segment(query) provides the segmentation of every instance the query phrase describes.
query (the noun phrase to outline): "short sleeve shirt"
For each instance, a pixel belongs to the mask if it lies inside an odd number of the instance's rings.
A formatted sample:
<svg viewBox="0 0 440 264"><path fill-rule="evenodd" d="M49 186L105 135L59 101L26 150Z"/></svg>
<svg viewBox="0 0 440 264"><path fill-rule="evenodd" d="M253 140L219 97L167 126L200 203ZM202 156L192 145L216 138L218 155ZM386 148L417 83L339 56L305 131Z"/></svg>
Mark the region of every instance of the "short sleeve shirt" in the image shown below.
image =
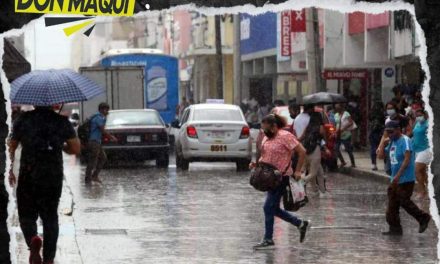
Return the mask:
<svg viewBox="0 0 440 264"><path fill-rule="evenodd" d="M423 121L425 122L417 122L413 130L412 144L413 146L414 151L417 153L424 151L429 148L429 140L427 135L428 129L428 121Z"/></svg>
<svg viewBox="0 0 440 264"><path fill-rule="evenodd" d="M391 176L390 180L392 181L402 165L405 157L405 152L410 151L411 153L411 158L410 162L408 166L400 177L399 184L410 182L415 182L415 155L412 146L410 138L403 134L398 140L393 140L387 148L389 155L391 167Z"/></svg>
<svg viewBox="0 0 440 264"><path fill-rule="evenodd" d="M310 121L310 115L307 113L300 113L295 119L293 125L294 130L295 128L295 134L299 137L301 137L308 125Z"/></svg>
<svg viewBox="0 0 440 264"><path fill-rule="evenodd" d="M90 122L90 134L89 141L94 141L98 143L101 143L102 137L102 133L100 127L105 126L106 122L106 117L100 113L96 113L92 118Z"/></svg>
<svg viewBox="0 0 440 264"><path fill-rule="evenodd" d="M287 131L283 130L279 130L276 136L270 139L265 136L262 141L261 150L261 156L259 162L269 164L277 168L282 173L285 171L284 175L289 176L293 174L292 166L290 166L291 162L292 155L294 150L299 143L296 138L293 134Z"/></svg>
<svg viewBox="0 0 440 264"><path fill-rule="evenodd" d="M22 151L20 161L20 174L19 181L29 181L36 184L47 185L58 185L62 184L63 174L63 159L62 152L64 143L68 140L76 137L75 131L68 118L60 115L49 109L38 109L22 114L14 123L12 133L12 139L18 141L22 146Z"/></svg>

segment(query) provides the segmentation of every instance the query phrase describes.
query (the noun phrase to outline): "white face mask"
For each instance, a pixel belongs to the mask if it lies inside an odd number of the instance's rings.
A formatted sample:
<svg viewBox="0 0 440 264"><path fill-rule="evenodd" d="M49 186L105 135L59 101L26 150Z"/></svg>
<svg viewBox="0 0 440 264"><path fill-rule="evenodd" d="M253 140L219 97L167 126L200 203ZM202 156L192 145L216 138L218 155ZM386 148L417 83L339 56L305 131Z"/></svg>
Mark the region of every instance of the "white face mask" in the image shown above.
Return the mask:
<svg viewBox="0 0 440 264"><path fill-rule="evenodd" d="M416 116L416 121L419 122L424 122L425 120L424 116L418 116L417 118Z"/></svg>
<svg viewBox="0 0 440 264"><path fill-rule="evenodd" d="M389 109L388 108L387 113L388 116L392 116L396 114L396 111L393 109Z"/></svg>

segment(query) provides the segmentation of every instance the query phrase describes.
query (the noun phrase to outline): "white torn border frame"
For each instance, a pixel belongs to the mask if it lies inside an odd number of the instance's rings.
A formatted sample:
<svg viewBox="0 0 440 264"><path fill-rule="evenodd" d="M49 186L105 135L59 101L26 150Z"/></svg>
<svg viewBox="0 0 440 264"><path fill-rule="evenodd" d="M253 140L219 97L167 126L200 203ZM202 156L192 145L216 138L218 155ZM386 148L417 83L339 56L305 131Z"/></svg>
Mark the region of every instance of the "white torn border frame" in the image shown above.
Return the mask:
<svg viewBox="0 0 440 264"><path fill-rule="evenodd" d="M378 14L387 11L408 10L413 16L413 18L416 22L414 6L399 0L393 0L387 3L357 3L352 0L291 0L280 4L267 4L263 7L256 7L252 5L248 5L233 7L211 8L198 8L194 4L174 7L170 10L191 10L200 12L206 15L231 14L246 13L256 15L270 11L275 12L279 12L285 10L299 10L310 7L317 7L347 13L358 11L373 14ZM422 68L426 74L426 79L423 88L422 96L425 102L429 102L430 87L429 86L430 75L429 68L427 64L427 53L426 40L423 31L418 23L415 23L418 36L421 44L419 56L421 60ZM11 259L13 264L17 263L15 252L17 246L15 234L12 230L12 217L13 213L16 208L15 198L13 194L13 189L9 186L8 177L5 177L5 185L9 194L8 215L8 228L11 239L10 245ZM433 175L429 167L429 182L428 186L430 201L430 212L438 230L440 226L440 220L437 206L434 197ZM0 72L5 98L7 101L6 106L8 114L7 124L11 130L11 120L10 115L11 110L9 97L10 91L10 87L2 67L1 67ZM33 25L34 20L26 25L21 29L14 29L0 35L0 65L2 65L4 37L17 35L25 28ZM433 132L433 118L431 118L429 129L431 151L433 151L433 142L432 138ZM432 109L429 103L426 103L426 109L431 117L433 117ZM6 168L7 173L11 165L9 155L7 155ZM440 238L437 247L437 255L440 259ZM156 11L144 11L147 12L158 12Z"/></svg>

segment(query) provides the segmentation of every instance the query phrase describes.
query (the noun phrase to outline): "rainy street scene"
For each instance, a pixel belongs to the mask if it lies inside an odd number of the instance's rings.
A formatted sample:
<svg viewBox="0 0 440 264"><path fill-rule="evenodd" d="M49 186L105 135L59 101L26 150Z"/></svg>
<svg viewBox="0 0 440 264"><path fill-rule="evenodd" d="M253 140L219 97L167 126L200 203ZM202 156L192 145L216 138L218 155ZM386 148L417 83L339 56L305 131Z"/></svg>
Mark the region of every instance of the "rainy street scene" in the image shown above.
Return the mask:
<svg viewBox="0 0 440 264"><path fill-rule="evenodd" d="M363 12L345 13L319 8L250 14L245 13L209 16L195 11L183 10L144 12L132 17L97 18L90 24L80 20L54 26L55 17L42 17L27 25L18 34L4 38L3 68L8 82L1 85L10 104L11 126L6 138L9 160L5 176L9 199L8 232L2 229L0 236L10 247L0 246L0 263L34 264L151 263L259 263L264 264L287 263L438 263L438 230L433 215L438 215L427 171L433 159L428 132L432 120L422 94L426 77L421 67L420 40L413 17L405 10L372 14ZM0 209L6 214L6 204Z"/></svg>

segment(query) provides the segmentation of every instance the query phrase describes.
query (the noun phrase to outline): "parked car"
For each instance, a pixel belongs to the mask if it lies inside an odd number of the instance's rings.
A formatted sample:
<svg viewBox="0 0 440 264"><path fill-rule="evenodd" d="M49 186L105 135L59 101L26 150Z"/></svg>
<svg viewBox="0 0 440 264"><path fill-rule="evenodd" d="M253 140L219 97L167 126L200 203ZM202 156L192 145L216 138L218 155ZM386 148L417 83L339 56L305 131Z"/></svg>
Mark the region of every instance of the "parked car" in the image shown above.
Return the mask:
<svg viewBox="0 0 440 264"><path fill-rule="evenodd" d="M112 110L107 117L106 130L117 138L117 142L113 142L108 138L103 135L102 144L103 148L107 155L109 160L132 160L137 161L156 160L156 166L162 168L168 167L169 163L169 137L166 125L157 111L150 109L141 109L137 110Z"/></svg>
<svg viewBox="0 0 440 264"><path fill-rule="evenodd" d="M225 104L199 104L189 106L183 113L181 122L178 126L179 130L176 140L176 162L177 168L188 171L190 162L201 161L228 161L235 162L238 170L247 170L252 156L252 149L250 133L250 129L241 110L238 106Z"/></svg>

